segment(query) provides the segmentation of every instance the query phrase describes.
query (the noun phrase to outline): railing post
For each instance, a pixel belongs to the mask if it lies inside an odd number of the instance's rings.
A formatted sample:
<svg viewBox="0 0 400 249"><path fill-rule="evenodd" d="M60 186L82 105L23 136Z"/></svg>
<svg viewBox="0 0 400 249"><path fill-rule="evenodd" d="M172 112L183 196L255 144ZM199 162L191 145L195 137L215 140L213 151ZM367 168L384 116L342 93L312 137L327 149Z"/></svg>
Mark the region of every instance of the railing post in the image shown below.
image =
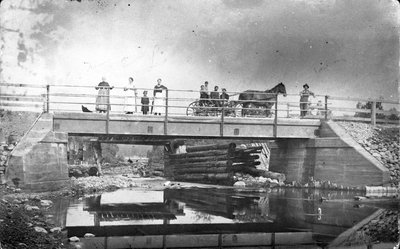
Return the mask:
<svg viewBox="0 0 400 249"><path fill-rule="evenodd" d="M278 112L278 94L276 94L275 109L274 120L273 131L273 135L276 139L277 135L277 128Z"/></svg>
<svg viewBox="0 0 400 249"><path fill-rule="evenodd" d="M290 116L290 109L289 111L290 107L290 105L291 104L287 103L287 118L291 117Z"/></svg>
<svg viewBox="0 0 400 249"><path fill-rule="evenodd" d="M326 95L325 98L325 121L329 120L328 119L328 95Z"/></svg>
<svg viewBox="0 0 400 249"><path fill-rule="evenodd" d="M371 123L374 127L376 124L376 101L374 101L372 102L371 115Z"/></svg>
<svg viewBox="0 0 400 249"><path fill-rule="evenodd" d="M135 113L137 113L137 91L138 90L134 89L134 97L135 109Z"/></svg>
<svg viewBox="0 0 400 249"><path fill-rule="evenodd" d="M108 97L107 109L106 116L106 134L109 134L109 121L110 117L109 119L110 106L111 102L110 104L110 90L109 90L108 94L107 98Z"/></svg>
<svg viewBox="0 0 400 249"><path fill-rule="evenodd" d="M50 85L46 85L46 112L49 113L50 101L49 103L50 97Z"/></svg>
<svg viewBox="0 0 400 249"><path fill-rule="evenodd" d="M165 102L165 111L164 126L164 135L167 135L168 131L168 98L169 92L168 94L168 89L164 90L166 91Z"/></svg>
<svg viewBox="0 0 400 249"><path fill-rule="evenodd" d="M222 102L222 106L221 110L222 110L221 116L220 131L220 136L223 137L224 133L224 110L225 100L224 98Z"/></svg>

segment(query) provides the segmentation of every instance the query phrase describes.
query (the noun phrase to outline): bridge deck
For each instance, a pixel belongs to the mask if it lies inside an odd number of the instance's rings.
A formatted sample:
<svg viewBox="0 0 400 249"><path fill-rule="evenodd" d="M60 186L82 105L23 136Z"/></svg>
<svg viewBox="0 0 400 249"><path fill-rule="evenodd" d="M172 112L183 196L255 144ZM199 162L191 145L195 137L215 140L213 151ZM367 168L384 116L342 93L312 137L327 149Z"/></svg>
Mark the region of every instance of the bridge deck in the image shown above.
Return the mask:
<svg viewBox="0 0 400 249"><path fill-rule="evenodd" d="M257 138L261 139L282 138L316 138L316 132L320 126L320 120L278 118L276 124L273 118L251 118L247 117L243 118L233 117L210 117L176 116L130 115L114 114L110 115L94 113L54 113L53 118L53 130L57 132L64 132L74 135L122 135L141 136L189 138L203 137L212 138Z"/></svg>

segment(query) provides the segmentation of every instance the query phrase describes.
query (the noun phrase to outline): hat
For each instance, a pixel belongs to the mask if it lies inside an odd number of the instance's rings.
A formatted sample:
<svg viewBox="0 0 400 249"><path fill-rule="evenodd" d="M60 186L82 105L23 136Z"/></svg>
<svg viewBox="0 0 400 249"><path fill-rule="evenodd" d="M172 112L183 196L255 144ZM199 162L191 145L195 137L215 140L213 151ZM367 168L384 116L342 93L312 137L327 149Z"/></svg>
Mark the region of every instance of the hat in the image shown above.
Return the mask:
<svg viewBox="0 0 400 249"><path fill-rule="evenodd" d="M308 84L304 84L303 87L304 89L305 87L309 88L309 85Z"/></svg>
<svg viewBox="0 0 400 249"><path fill-rule="evenodd" d="M148 91L143 91L143 94L148 93Z"/></svg>
<svg viewBox="0 0 400 249"><path fill-rule="evenodd" d="M226 91L226 89L224 88L221 89L222 91Z"/></svg>

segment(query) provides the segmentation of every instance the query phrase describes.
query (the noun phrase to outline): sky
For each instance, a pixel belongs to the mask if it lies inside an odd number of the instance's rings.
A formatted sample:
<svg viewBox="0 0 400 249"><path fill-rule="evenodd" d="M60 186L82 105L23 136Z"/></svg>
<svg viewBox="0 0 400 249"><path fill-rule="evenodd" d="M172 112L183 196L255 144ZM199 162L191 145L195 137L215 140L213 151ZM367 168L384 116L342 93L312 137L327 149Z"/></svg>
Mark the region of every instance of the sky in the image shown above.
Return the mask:
<svg viewBox="0 0 400 249"><path fill-rule="evenodd" d="M399 99L399 4L393 0L197 0L84 0L78 1L52 0L2 0L0 12L2 49L0 82L43 84L70 84L94 86L104 77L113 85L119 87L126 85L129 77L133 77L138 88L152 88L158 78L163 78L163 84L172 89L186 89L197 90L204 81L209 81L211 88L215 85L234 91L270 89L278 83L283 82L288 93L298 94L306 82L316 94L347 97Z"/></svg>

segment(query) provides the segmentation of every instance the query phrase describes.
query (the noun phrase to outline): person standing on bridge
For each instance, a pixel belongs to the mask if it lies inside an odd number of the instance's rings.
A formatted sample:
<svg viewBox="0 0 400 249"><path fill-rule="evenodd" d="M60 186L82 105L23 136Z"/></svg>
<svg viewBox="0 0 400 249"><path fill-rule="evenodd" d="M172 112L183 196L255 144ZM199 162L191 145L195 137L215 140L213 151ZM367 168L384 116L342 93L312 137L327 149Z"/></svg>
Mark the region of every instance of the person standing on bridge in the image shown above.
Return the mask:
<svg viewBox="0 0 400 249"><path fill-rule="evenodd" d="M305 116L306 116L308 110L309 104L309 96L311 96L315 97L314 93L309 90L309 88L308 84L304 84L303 86L303 90L300 93L300 116L301 118Z"/></svg>
<svg viewBox="0 0 400 249"><path fill-rule="evenodd" d="M206 90L205 91L205 86L203 85L201 85L200 92L200 100L199 102L200 106L205 106L208 100L206 99L209 99L209 96Z"/></svg>
<svg viewBox="0 0 400 249"><path fill-rule="evenodd" d="M204 84L204 90L207 95L209 95L208 84L209 84L208 81L205 81Z"/></svg>
<svg viewBox="0 0 400 249"><path fill-rule="evenodd" d="M152 110L155 116L156 115L161 115L162 111L165 109L164 102L164 94L162 93L166 92L162 90L167 90L167 87L166 87L161 84L162 80L159 78L157 81L157 85L155 85L153 93L153 103Z"/></svg>
<svg viewBox="0 0 400 249"><path fill-rule="evenodd" d="M220 99L225 101L226 103L229 99L229 94L227 93L225 88L222 88L222 92L220 96Z"/></svg>
<svg viewBox="0 0 400 249"><path fill-rule="evenodd" d="M143 97L141 99L141 103L142 105L141 110L144 115L148 115L147 114L149 111L149 98L147 96L148 91L144 91L143 93Z"/></svg>
<svg viewBox="0 0 400 249"><path fill-rule="evenodd" d="M110 86L108 82L106 82L106 78L104 77L102 77L102 81L94 88L97 90L98 90L98 95L96 98L96 111L100 113L106 113L106 112L111 110L110 101L110 90L113 89L113 86Z"/></svg>
<svg viewBox="0 0 400 249"><path fill-rule="evenodd" d="M219 91L219 87L217 86L215 86L213 91L210 93L210 97L211 101L215 107L219 107L220 105L220 103L218 99L220 99Z"/></svg>
<svg viewBox="0 0 400 249"><path fill-rule="evenodd" d="M129 77L128 82L128 83L124 88L124 112L127 114L133 114L133 112L136 112L136 100L137 94L136 89L133 83L134 81L135 80L131 77Z"/></svg>

